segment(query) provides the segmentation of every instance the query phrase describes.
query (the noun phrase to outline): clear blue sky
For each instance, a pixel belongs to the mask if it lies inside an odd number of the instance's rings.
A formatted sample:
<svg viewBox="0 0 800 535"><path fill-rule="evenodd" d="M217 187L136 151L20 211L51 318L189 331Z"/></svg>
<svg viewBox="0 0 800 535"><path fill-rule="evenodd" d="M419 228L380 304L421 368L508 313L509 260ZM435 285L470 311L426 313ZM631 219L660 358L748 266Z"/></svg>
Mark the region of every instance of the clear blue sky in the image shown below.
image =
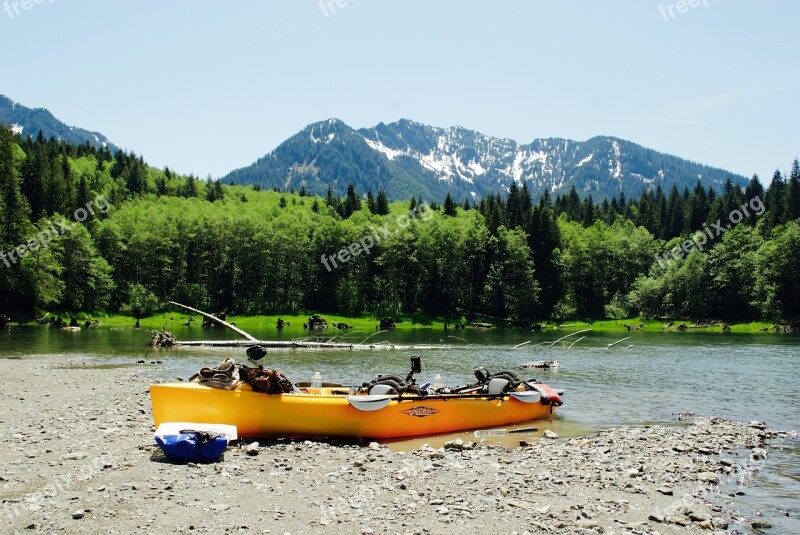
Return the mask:
<svg viewBox="0 0 800 535"><path fill-rule="evenodd" d="M693 0L681 14L675 0L556 1L350 0L322 11L319 0L175 1L41 0L16 14L9 0L12 15L0 11L0 32L4 53L0 77L0 92L30 107L46 107L66 123L102 132L119 145L143 155L150 164L217 177L253 161L311 122L337 116L355 128L406 118L437 126L457 125L522 142L553 136L582 140L597 135L617 136L652 148L768 181L775 169L786 170L800 151L800 31L800 1Z"/></svg>

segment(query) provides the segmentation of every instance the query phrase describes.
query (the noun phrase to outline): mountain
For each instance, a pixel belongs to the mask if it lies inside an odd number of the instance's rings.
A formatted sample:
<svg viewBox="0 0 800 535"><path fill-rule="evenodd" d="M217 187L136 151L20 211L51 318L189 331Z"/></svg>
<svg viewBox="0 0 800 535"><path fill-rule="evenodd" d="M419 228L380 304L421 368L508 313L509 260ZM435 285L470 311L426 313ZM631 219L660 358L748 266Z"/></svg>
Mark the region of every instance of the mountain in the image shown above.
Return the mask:
<svg viewBox="0 0 800 535"><path fill-rule="evenodd" d="M249 166L232 172L222 179L226 182L259 185L264 188L299 189L304 185L309 192L324 195L329 185L341 197L351 181L359 192L385 190L391 199L402 199L421 194L425 200L440 200L448 193L458 200L468 196L477 198L496 192L506 191L512 182L526 182L535 199L547 190L553 195L568 192L574 185L582 196L591 195L596 199L624 194L629 197L637 197L645 190L660 185L667 191L674 183L682 191L684 187L693 188L699 178L704 186L720 190L728 178L741 187L748 183L745 177L661 153L621 139L601 135L582 142L556 138L538 139L524 145L510 139L494 138L462 127L436 128L404 119L390 124L381 123L373 128L355 130L336 118L310 125Z"/></svg>
<svg viewBox="0 0 800 535"><path fill-rule="evenodd" d="M15 133L36 137L41 130L45 138L53 138L75 144L87 143L98 148L107 147L114 152L119 149L100 133L66 125L53 116L51 112L43 108L28 108L13 101L4 95L0 95L0 124L9 125Z"/></svg>

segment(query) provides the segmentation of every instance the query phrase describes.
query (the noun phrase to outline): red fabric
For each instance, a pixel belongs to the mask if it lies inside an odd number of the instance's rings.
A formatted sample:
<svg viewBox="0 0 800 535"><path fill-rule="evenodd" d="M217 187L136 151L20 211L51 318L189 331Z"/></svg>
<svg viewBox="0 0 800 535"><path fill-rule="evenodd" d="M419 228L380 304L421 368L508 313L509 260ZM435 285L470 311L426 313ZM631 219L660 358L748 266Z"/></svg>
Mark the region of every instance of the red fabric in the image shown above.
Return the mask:
<svg viewBox="0 0 800 535"><path fill-rule="evenodd" d="M563 403L558 393L546 384L536 384L532 385L542 396L549 400L551 404L553 404L560 407Z"/></svg>

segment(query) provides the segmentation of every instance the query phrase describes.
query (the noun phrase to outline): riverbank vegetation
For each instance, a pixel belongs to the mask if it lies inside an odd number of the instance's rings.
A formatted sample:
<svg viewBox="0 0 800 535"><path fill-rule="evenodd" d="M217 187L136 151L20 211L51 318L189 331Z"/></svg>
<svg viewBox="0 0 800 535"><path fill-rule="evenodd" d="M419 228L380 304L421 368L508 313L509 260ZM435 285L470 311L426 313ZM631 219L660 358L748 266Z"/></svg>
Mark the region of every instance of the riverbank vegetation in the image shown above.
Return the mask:
<svg viewBox="0 0 800 535"><path fill-rule="evenodd" d="M786 178L777 171L766 191L756 176L743 191L729 183L721 192L697 186L691 191L652 189L638 198L582 199L575 189L564 197L532 199L524 183L505 194L474 200L409 199L389 203L383 192L348 192L347 198L309 196L304 192L260 191L254 187L232 186L149 167L137 155L16 136L0 127L0 253L0 312L22 319L31 318L37 309L70 311L103 310L146 318L173 300L215 312L245 315L299 314L311 310L361 319L373 326L375 317L419 317L496 322L506 320L519 325L575 318L626 323L621 319L638 316L659 326L677 318L733 322L780 321L800 317L800 171L796 160ZM108 213L97 212L78 225L76 211L100 196L108 200ZM50 228L52 236L45 246L19 248ZM747 211L737 224L729 214ZM58 232L60 221L70 222L69 230ZM700 245L699 231L708 236Z"/></svg>

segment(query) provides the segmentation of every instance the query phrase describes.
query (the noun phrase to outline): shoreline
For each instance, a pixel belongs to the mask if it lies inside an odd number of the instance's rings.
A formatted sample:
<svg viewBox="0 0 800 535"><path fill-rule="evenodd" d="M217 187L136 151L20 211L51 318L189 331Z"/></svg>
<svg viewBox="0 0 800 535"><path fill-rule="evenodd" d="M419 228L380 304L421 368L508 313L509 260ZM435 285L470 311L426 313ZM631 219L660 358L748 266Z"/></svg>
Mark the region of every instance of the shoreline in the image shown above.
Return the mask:
<svg viewBox="0 0 800 535"><path fill-rule="evenodd" d="M79 359L56 363L40 356L4 361L7 387L0 393L0 431L7 438L7 453L0 462L0 492L4 509L0 529L3 533L153 533L183 531L201 533L239 532L262 533L300 533L327 530L339 533L446 533L503 528L504 532L530 533L574 530L652 533L723 532L738 515L720 504L740 486L750 482L767 452L764 443L777 435L759 424L742 424L716 418L700 418L683 426L622 427L572 439L535 439L518 448L455 442L438 449L423 447L409 451L393 451L381 444L357 445L310 441L268 440L259 445L256 456L246 453L247 440L230 446L222 462L206 465L167 463L154 443L148 388L152 381L146 367L101 370Z"/></svg>
<svg viewBox="0 0 800 535"><path fill-rule="evenodd" d="M728 324L720 321L699 323L689 319L665 320L645 320L635 317L626 319L611 319L591 321L573 320L535 322L531 324L541 326L540 330L489 319L482 320L493 325L491 329L522 332L547 332L566 333L583 329L590 329L597 333L630 333L637 332L660 333L673 333L710 332L724 334L723 325L728 325L731 334L792 334L790 322L779 323L756 320ZM328 320L329 329L312 333L301 326L312 313L293 313L289 314L249 315L228 315L227 320L246 330L265 332L279 332L276 325L279 318L287 322L283 330L298 336L314 334L328 336L342 335L354 331L370 334L378 330L379 319L368 315L350 316L335 314L319 314ZM192 327L201 328L202 317L179 311L163 311L140 319L140 328L147 330L170 330L183 327L193 317ZM412 331L416 329L437 329L454 333L459 331L453 328L454 322L469 323L466 318L420 317L403 315L396 319L396 331ZM103 312L92 314L80 312L76 314L81 326L86 320L99 321L99 327L126 328L135 328L136 320L133 316ZM349 329L341 331L334 327L341 323L348 325ZM48 317L59 317L59 313L50 312ZM68 317L68 313L61 313L61 317ZM446 323L450 329L443 328ZM35 325L31 320L28 324Z"/></svg>

